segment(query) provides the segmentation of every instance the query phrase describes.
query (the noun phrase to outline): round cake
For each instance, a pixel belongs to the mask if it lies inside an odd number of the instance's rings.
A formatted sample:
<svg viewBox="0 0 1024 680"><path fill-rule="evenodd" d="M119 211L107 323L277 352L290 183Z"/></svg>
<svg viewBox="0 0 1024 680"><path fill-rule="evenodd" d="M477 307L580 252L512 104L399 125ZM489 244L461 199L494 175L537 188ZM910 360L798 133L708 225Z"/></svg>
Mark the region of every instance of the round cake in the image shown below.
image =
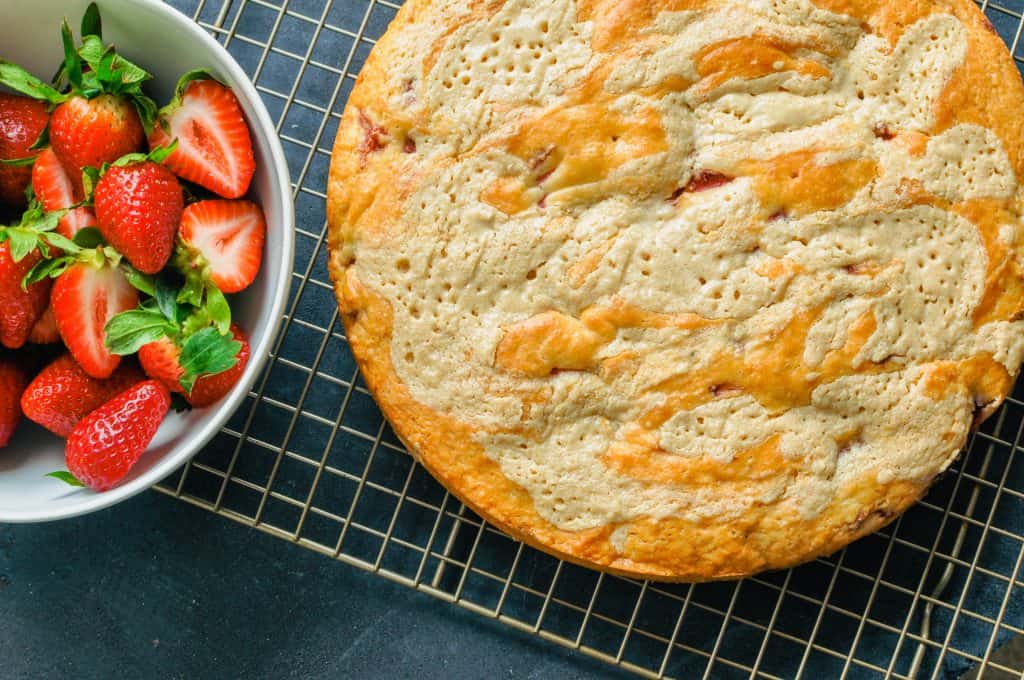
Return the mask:
<svg viewBox="0 0 1024 680"><path fill-rule="evenodd" d="M340 122L329 185L330 267L350 346L380 406L411 453L459 498L497 528L561 558L620 574L678 581L728 578L795 564L833 551L887 523L917 500L956 457L972 428L995 409L1012 387L1024 350L1021 194L1024 88L1008 51L971 0L409 0L369 56Z"/></svg>

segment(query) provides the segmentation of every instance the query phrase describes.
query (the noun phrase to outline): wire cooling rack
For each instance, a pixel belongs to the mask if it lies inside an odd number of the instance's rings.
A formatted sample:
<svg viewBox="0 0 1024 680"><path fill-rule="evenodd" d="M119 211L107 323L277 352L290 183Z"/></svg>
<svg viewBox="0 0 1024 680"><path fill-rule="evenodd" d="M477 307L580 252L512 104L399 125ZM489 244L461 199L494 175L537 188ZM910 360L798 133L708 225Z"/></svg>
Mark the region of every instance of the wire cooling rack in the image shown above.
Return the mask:
<svg viewBox="0 0 1024 680"><path fill-rule="evenodd" d="M223 42L255 82L277 124L290 163L298 221L296 268L287 315L267 369L230 423L194 461L158 486L159 490L242 523L651 678L955 677L974 664L985 673L1024 677L1024 667L1008 667L992 658L1001 643L1024 630L1024 456L1020 454L1024 411L1024 384L970 442L968 454L937 483L925 500L886 529L831 556L795 569L726 584L664 585L603 575L556 560L510 539L464 508L407 455L371 399L347 346L326 270L325 193L330 152L340 114L365 58L399 7L388 0L169 0ZM1024 0L980 4L1016 56L1024 21Z"/></svg>

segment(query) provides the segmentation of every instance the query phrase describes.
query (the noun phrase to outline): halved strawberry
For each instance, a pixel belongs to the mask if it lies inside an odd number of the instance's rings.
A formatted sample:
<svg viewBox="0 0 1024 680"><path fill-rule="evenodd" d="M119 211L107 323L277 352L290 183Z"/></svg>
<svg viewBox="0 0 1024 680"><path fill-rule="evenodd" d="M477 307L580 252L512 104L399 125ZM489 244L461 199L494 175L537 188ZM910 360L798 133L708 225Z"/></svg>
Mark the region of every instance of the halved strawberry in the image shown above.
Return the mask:
<svg viewBox="0 0 1024 680"><path fill-rule="evenodd" d="M123 362L108 379L102 380L91 377L83 370L70 354L63 354L45 367L25 389L20 398L21 407L26 417L61 437L67 437L78 422L94 410L121 392L146 379L134 362Z"/></svg>
<svg viewBox="0 0 1024 680"><path fill-rule="evenodd" d="M57 278L52 291L52 304L57 325L61 336L71 353L86 372L93 377L102 379L110 376L118 366L121 357L108 351L105 341L105 325L117 314L135 308L139 300L137 292L107 254L98 249L86 251Z"/></svg>
<svg viewBox="0 0 1024 680"><path fill-rule="evenodd" d="M78 481L97 491L105 491L120 482L145 451L157 432L170 407L170 397L165 387L156 381L149 380L137 384L108 401L80 421L69 435L66 447L66 462L69 470Z"/></svg>
<svg viewBox="0 0 1024 680"><path fill-rule="evenodd" d="M36 196L46 211L51 212L66 209L82 201L82 195L75 187L63 166L52 149L48 148L40 153L32 168L32 185ZM97 223L95 215L91 208L82 206L67 213L59 222L58 231L67 238L73 238L78 231L87 227L94 227Z"/></svg>
<svg viewBox="0 0 1024 680"><path fill-rule="evenodd" d="M31 148L37 141L45 129L49 118L47 104L27 97L0 92L0 201L16 208L23 208L26 203L25 191L29 183L31 174L31 159L37 154ZM13 161L27 161L27 163L9 163Z"/></svg>
<svg viewBox="0 0 1024 680"><path fill-rule="evenodd" d="M260 207L250 201L208 200L189 205L183 213L179 233L183 246L177 254L175 262L187 277L196 274L206 277L224 293L234 293L243 290L253 282L261 266L266 227L264 216Z"/></svg>
<svg viewBox="0 0 1024 680"><path fill-rule="evenodd" d="M202 186L225 198L241 198L248 189L255 170L255 158L249 130L240 105L232 90L213 79L205 71L194 71L185 75L179 82L174 100L160 111L158 120L149 136L150 149L168 145L175 139L179 145L165 162L178 176Z"/></svg>
<svg viewBox="0 0 1024 680"><path fill-rule="evenodd" d="M178 179L173 173L162 165L144 157L127 156L111 166L96 185L95 198L96 216L103 238L134 265L136 269L147 274L158 274L170 258L185 202Z"/></svg>

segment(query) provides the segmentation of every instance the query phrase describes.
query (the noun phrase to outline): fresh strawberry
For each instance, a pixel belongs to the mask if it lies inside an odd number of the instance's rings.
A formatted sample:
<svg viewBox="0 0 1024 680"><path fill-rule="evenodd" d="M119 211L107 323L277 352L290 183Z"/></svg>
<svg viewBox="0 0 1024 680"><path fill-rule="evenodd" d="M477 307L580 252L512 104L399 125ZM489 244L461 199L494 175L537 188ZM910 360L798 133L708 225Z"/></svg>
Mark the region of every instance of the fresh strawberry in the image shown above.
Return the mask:
<svg viewBox="0 0 1024 680"><path fill-rule="evenodd" d="M160 381L172 392L184 394L184 390L180 382L185 372L179 364L180 350L173 340L165 335L159 339L144 345L138 351L138 359L144 371L149 378Z"/></svg>
<svg viewBox="0 0 1024 680"><path fill-rule="evenodd" d="M176 263L186 276L197 275L207 278L224 293L236 293L248 287L254 280L261 266L266 226L262 210L257 204L242 200L208 200L192 204L186 208L182 217L179 235L183 245L176 258Z"/></svg>
<svg viewBox="0 0 1024 680"><path fill-rule="evenodd" d="M178 176L202 186L225 198L239 198L247 192L255 169L254 153L249 130L239 103L231 89L213 79L204 71L194 71L184 76L179 82L174 100L160 111L158 120L149 136L150 149L168 145L176 139L179 147L168 157L167 164Z"/></svg>
<svg viewBox="0 0 1024 680"><path fill-rule="evenodd" d="M143 148L156 114L156 104L143 93L141 85L152 76L144 70L121 57L112 46L105 46L100 36L99 12L91 6L83 21L81 46L77 48L66 20L62 27L64 61L56 80L56 87L49 85L14 64L3 62L0 72L0 83L15 91L55 106L50 121L50 144L67 171L76 190L82 191L82 170L87 167L99 169L102 165Z"/></svg>
<svg viewBox="0 0 1024 680"><path fill-rule="evenodd" d="M72 354L89 376L101 379L109 377L119 365L120 356L111 353L106 346L105 326L116 314L135 308L138 304L138 294L118 268L97 249L84 259L77 260L59 275L53 287L52 305L59 333Z"/></svg>
<svg viewBox="0 0 1024 680"><path fill-rule="evenodd" d="M36 250L16 260L14 256L21 253L12 253L12 242L9 238L0 245L0 326L0 344L14 350L25 344L35 324L47 307L51 285L49 280L41 281L22 288L22 280L41 259L41 254Z"/></svg>
<svg viewBox="0 0 1024 680"><path fill-rule="evenodd" d="M26 375L23 368L11 358L0 359L0 448L5 447L8 443L21 419L22 413L19 402L21 394L26 384Z"/></svg>
<svg viewBox="0 0 1024 680"><path fill-rule="evenodd" d="M68 208L82 201L81 192L76 189L69 176L52 149L46 148L37 158L32 169L32 185L36 196L46 211L53 212ZM67 213L59 222L58 231L67 238L73 238L76 233L83 228L96 226L95 214L91 208L82 206Z"/></svg>
<svg viewBox="0 0 1024 680"><path fill-rule="evenodd" d="M150 160L128 160L122 159L106 172L95 187L95 211L100 231L106 240L138 269L146 274L156 274L166 265L174 249L174 240L182 217L184 202L182 189L174 174L164 166Z"/></svg>
<svg viewBox="0 0 1024 680"><path fill-rule="evenodd" d="M31 160L38 152L31 149L45 129L49 118L48 108L45 103L23 96L0 93L0 201L16 208L23 208L26 203L25 191L29 184L31 175ZM15 163L3 163L3 161L20 161L28 159L27 164Z"/></svg>
<svg viewBox="0 0 1024 680"><path fill-rule="evenodd" d="M140 383L119 394L92 412L77 424L68 437L66 448L66 462L69 470L80 482L97 491L109 490L123 479L145 451L156 434L170 407L170 396L166 388L157 381L148 380Z"/></svg>
<svg viewBox="0 0 1024 680"><path fill-rule="evenodd" d="M60 335L57 328L52 306L47 306L43 313L36 322L29 334L28 341L34 344L53 344L61 341Z"/></svg>
<svg viewBox="0 0 1024 680"><path fill-rule="evenodd" d="M130 387L144 380L146 376L131 362L124 362L107 380L99 380L88 375L79 365L70 354L64 354L44 368L28 386L20 397L21 408L26 417L61 437L68 437L75 426L81 419L103 404Z"/></svg>
<svg viewBox="0 0 1024 680"><path fill-rule="evenodd" d="M82 172L85 167L99 168L106 163L111 163L125 155L139 151L145 142L144 128L136 110L129 101L110 95L102 95L93 99L74 97L57 107L53 112L51 124L51 146L70 176L76 190L82 191Z"/></svg>
<svg viewBox="0 0 1024 680"><path fill-rule="evenodd" d="M237 354L237 363L232 367L220 373L203 375L196 380L195 384L187 398L191 405L198 408L202 408L212 405L228 394L241 378L247 364L250 353L250 347L247 339L242 331L237 326L232 325L231 330L235 341L242 345Z"/></svg>
<svg viewBox="0 0 1024 680"><path fill-rule="evenodd" d="M234 341L240 345L236 355L236 363L231 367L219 373L201 375L196 379L190 393L186 393L181 381L186 374L180 363L181 351L174 341L166 337L147 344L139 349L138 357L146 374L151 378L160 381L172 392L185 393L190 404L196 407L207 407L218 401L230 391L238 381L243 373L250 354L250 349L247 339L241 329L233 324L231 330Z"/></svg>

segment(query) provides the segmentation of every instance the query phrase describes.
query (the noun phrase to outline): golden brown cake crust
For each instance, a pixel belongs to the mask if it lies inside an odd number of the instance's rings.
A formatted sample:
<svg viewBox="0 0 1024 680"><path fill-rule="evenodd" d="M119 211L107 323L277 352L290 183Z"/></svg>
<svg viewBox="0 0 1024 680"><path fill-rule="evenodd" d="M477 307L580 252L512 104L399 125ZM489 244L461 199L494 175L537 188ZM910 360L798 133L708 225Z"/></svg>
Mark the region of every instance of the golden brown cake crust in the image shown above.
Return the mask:
<svg viewBox="0 0 1024 680"><path fill-rule="evenodd" d="M553 2L408 0L363 67L338 129L328 190L329 266L351 349L374 397L408 449L436 478L483 518L522 541L572 562L630 576L689 581L730 578L793 565L835 550L883 526L916 502L964 444L971 425L1003 401L1021 364L1020 319L1024 304L1019 247L1024 87L1001 40L972 1L831 0L731 3L711 0L560 0ZM740 263L687 303L665 304L659 296L661 251L674 247L665 234L676 223L698 223L718 241L738 240L719 260ZM977 285L934 297L926 285L886 307L899 284L937 279L927 262L908 274L913 243L882 243L894 225L919 225L938 245L923 254ZM488 242L512 252L502 273L548 248L522 279L490 288L476 277L489 266ZM754 13L747 34L687 39L688 26L729 11ZM858 91L853 82L880 59L892 59L893 92ZM790 96L850 111L807 122L782 113ZM740 127L712 143L727 101ZM741 159L731 145L752 127L759 147ZM928 445L901 459L906 431ZM675 374L671 367L704 349L712 353ZM589 226L607 215L620 218L610 232ZM578 240L569 262L556 262L566 240ZM644 234L627 232L640 218L656 213ZM741 224L732 224L737 202L753 206ZM432 189L455 187L447 210ZM520 36L510 13L535 20ZM456 341L460 322L474 341L465 349ZM466 373L434 375L430 366L455 366ZM472 273L452 261L480 256ZM577 447L558 448L569 432L580 435ZM472 66L495 62L484 82ZM892 216L880 238L863 235ZM865 225L833 247L848 224ZM501 89L506 62L517 79ZM769 97L772 109L757 109L756 99ZM701 251L686 267L705 267ZM555 472L570 457L579 467ZM431 281L453 271L444 288ZM523 49L540 55L516 62Z"/></svg>

